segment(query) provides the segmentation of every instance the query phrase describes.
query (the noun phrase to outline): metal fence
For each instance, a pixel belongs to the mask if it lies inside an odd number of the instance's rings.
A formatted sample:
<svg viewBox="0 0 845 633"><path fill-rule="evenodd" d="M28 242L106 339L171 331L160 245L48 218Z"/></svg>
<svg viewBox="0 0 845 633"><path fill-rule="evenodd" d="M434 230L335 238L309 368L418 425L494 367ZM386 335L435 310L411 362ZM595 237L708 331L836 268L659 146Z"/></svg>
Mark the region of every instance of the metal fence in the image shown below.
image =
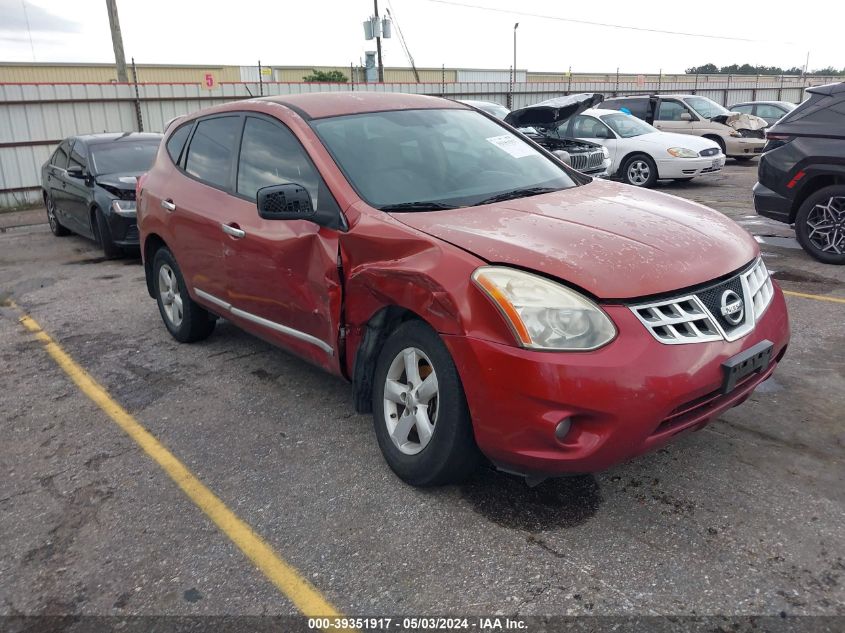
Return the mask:
<svg viewBox="0 0 845 633"><path fill-rule="evenodd" d="M605 81L585 81L572 77L562 82L520 82L513 84L497 82L346 84L274 83L222 83L209 90L197 84L72 84L0 84L0 210L40 202L40 167L63 138L77 134L122 131L162 131L167 121L177 116L229 101L254 97L328 91L402 92L491 101L517 109L555 96L581 92L600 92L608 96L651 93L694 92L726 105L754 99L800 102L809 79L816 85L826 83L825 78L702 76L702 80L668 81L621 81L610 77Z"/></svg>

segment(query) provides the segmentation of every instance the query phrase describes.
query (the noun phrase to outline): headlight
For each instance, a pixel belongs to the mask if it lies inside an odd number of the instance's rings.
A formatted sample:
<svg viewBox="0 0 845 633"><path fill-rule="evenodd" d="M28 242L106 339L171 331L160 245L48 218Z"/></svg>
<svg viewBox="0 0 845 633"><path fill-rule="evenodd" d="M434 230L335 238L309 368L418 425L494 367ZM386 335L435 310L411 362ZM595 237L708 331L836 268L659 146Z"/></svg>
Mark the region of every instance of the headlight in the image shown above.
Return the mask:
<svg viewBox="0 0 845 633"><path fill-rule="evenodd" d="M687 148L677 147L672 147L667 150L668 153L673 156L679 158L696 158L700 155L696 152Z"/></svg>
<svg viewBox="0 0 845 633"><path fill-rule="evenodd" d="M580 294L562 285L536 275L505 267L481 267L474 272L472 278L475 283L496 305L510 326L519 344L526 348L550 350L592 350L609 343L616 336L616 328L608 316L594 303Z"/></svg>
<svg viewBox="0 0 845 633"><path fill-rule="evenodd" d="M608 148L604 146L602 146L602 149L603 157L606 159L610 158L610 154Z"/></svg>
<svg viewBox="0 0 845 633"><path fill-rule="evenodd" d="M136 217L136 201L118 200L113 200L111 206L112 211L118 215L125 217Z"/></svg>

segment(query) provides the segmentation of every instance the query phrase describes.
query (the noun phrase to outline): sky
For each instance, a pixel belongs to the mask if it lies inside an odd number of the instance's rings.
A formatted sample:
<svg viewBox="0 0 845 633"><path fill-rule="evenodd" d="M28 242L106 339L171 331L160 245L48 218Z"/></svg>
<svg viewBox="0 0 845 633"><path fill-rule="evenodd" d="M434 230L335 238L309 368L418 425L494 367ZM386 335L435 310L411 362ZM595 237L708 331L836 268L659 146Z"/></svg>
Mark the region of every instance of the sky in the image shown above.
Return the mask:
<svg viewBox="0 0 845 633"><path fill-rule="evenodd" d="M419 67L508 68L513 64L513 25L517 21L517 68L533 71L613 72L634 73L680 73L693 65L747 63L786 67L803 66L809 51L809 68L845 67L845 49L842 45L840 0L805 0L797 11L794 0L760 3L747 1L644 3L622 0L579 3L554 0L379 0L380 14L390 8ZM210 2L206 0L117 0L126 56L140 63L231 65L255 65L259 58L265 65L358 65L365 51L376 47L364 39L362 22L374 12L371 0L239 0L235 2ZM105 0L0 0L0 61L37 62L114 62ZM394 37L383 43L385 66L409 66L394 29ZM559 18L646 29L635 30L564 21ZM653 31L686 32L684 36Z"/></svg>

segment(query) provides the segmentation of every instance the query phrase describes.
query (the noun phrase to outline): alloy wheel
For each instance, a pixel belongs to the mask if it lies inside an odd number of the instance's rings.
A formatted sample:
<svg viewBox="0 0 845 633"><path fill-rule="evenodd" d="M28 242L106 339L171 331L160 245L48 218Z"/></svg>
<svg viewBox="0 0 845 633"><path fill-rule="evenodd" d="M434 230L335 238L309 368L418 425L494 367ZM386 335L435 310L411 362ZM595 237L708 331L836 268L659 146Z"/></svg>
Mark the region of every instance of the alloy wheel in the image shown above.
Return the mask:
<svg viewBox="0 0 845 633"><path fill-rule="evenodd" d="M421 350L415 347L408 347L399 352L392 361L387 373L384 390L384 418L389 436L396 447L405 455L414 455L422 451L429 443L435 430L438 412L439 390L437 376L429 357Z"/></svg>
<svg viewBox="0 0 845 633"><path fill-rule="evenodd" d="M159 292L164 312L169 321L177 328L181 325L183 318L183 304L176 275L170 266L163 263L159 270Z"/></svg>
<svg viewBox="0 0 845 633"><path fill-rule="evenodd" d="M644 160L636 160L631 162L628 167L627 174L628 182L636 186L641 186L649 180L651 174L649 165Z"/></svg>
<svg viewBox="0 0 845 633"><path fill-rule="evenodd" d="M51 197L46 197L46 204L48 220L49 225L52 231L55 233L58 225L57 220L55 212L54 204Z"/></svg>
<svg viewBox="0 0 845 633"><path fill-rule="evenodd" d="M838 255L845 255L845 197L835 196L830 198L824 203L817 204L812 208L807 216L806 225L808 229L807 238L815 248L824 253L830 253Z"/></svg>

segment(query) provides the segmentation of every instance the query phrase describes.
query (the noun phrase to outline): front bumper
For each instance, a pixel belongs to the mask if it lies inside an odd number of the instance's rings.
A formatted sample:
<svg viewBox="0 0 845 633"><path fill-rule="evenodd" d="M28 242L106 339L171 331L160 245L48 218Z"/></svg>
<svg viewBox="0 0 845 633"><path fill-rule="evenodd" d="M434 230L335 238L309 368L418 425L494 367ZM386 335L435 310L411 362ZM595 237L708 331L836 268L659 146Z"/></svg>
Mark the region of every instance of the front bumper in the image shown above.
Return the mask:
<svg viewBox="0 0 845 633"><path fill-rule="evenodd" d="M443 336L463 380L479 449L501 469L531 475L556 475L599 471L646 452L659 448L684 431L701 428L710 420L744 401L757 385L771 375L785 351L789 340L788 318L782 293L777 286L771 304L752 332L738 340L666 346L653 338L625 305L604 307L620 331L614 342L594 352L570 353L539 352L468 337ZM773 342L772 363L761 373L752 375L725 396L719 393L723 377L722 362L764 340ZM572 419L572 427L562 441L555 438L555 426L566 417Z"/></svg>
<svg viewBox="0 0 845 633"><path fill-rule="evenodd" d="M760 215L778 221L786 223L791 223L792 204L791 200L757 182L753 188L753 194L755 210Z"/></svg>
<svg viewBox="0 0 845 633"><path fill-rule="evenodd" d="M725 139L726 147L725 154L730 157L745 156L753 156L762 154L766 142L765 138L728 137Z"/></svg>
<svg viewBox="0 0 845 633"><path fill-rule="evenodd" d="M726 157L721 153L715 156L696 158L674 158L657 161L658 175L662 179L689 178L719 172L724 166Z"/></svg>
<svg viewBox="0 0 845 633"><path fill-rule="evenodd" d="M112 239L116 245L123 247L138 247L140 243L136 217L130 216L123 216L110 212L106 217L109 227Z"/></svg>

